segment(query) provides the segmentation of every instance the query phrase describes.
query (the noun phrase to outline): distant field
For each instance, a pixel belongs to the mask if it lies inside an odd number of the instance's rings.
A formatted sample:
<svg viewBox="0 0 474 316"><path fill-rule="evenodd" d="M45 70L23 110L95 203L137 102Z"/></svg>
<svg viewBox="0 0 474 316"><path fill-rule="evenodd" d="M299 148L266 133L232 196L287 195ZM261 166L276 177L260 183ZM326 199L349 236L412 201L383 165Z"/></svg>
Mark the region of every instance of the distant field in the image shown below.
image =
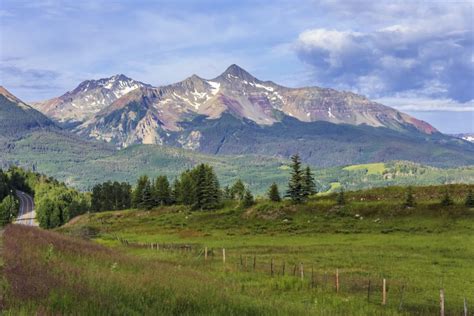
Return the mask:
<svg viewBox="0 0 474 316"><path fill-rule="evenodd" d="M134 210L83 215L57 231L93 240L106 248L58 234L12 232L5 245L6 253L11 251L10 239L17 238L26 259L21 264L53 268L47 275L76 275L80 278L59 278L61 295L51 294L34 300L27 306L14 296L12 311L36 312L40 306L51 312L91 311L92 307L108 315L136 311L143 313L222 314L253 315L257 314L330 315L433 315L439 312L439 289L445 289L447 315L461 314L464 297L470 302L474 301L474 271L471 266L474 259L474 210L465 208L462 203L468 189L467 185L451 185L449 191L456 202L455 206L443 207L439 203L444 191L444 187L423 187L414 189L417 207L406 209L402 205L406 189L399 187L383 188L346 193L347 203L343 208L336 205L334 194L315 198L305 205L295 206L287 202L275 203L260 201L250 209L243 210L234 202L217 211L195 212L181 206L160 208L150 211ZM387 303L382 307L382 281L385 277L388 285ZM18 255L6 256L6 270L18 261ZM339 272L340 289L336 294L335 281L336 268ZM37 280L16 280L27 284L44 281L43 276ZM76 293L78 288L87 293L88 301ZM208 261L204 257L205 246L208 250ZM222 247L226 252L226 261L224 265Z"/></svg>
<svg viewBox="0 0 474 316"><path fill-rule="evenodd" d="M371 164L364 164L348 166L343 168L343 170L351 171L358 170L366 170L368 175L378 174L382 174L386 169L385 163L373 163Z"/></svg>

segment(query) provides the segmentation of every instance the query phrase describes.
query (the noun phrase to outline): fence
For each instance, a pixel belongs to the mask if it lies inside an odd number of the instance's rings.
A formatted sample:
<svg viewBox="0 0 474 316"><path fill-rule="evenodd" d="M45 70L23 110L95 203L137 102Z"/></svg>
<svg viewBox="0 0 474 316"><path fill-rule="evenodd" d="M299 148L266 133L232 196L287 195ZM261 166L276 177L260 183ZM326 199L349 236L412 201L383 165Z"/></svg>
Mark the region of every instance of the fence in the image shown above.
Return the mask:
<svg viewBox="0 0 474 316"><path fill-rule="evenodd" d="M224 268L230 272L233 267L236 271L258 273L265 274L272 278L277 277L293 277L300 280L302 286L310 289L314 289L318 288L326 290L332 290L337 294L342 292L347 293L355 293L366 292L367 303L376 303L378 300L382 306L387 305L389 288L399 288L399 291L393 295L392 301L396 301L399 311L404 311L405 292L407 288L407 284L396 280L391 280L381 277L372 277L357 275L352 275L346 272L341 271L337 268L331 271L326 271L322 273L315 272L314 265L301 262L297 263L291 263L284 261L277 262L272 258L266 261L262 260L255 255L250 256L246 255L238 254L233 263L229 263L228 256L225 248L213 249L197 244L162 243L147 243L131 242L118 236L114 236L123 246L135 248L147 249L159 251L172 251L186 253L190 254L207 262L222 260L222 264ZM439 316L446 316L445 299L445 294L444 289L440 289L439 296ZM463 298L462 315L468 316L468 303L467 298Z"/></svg>

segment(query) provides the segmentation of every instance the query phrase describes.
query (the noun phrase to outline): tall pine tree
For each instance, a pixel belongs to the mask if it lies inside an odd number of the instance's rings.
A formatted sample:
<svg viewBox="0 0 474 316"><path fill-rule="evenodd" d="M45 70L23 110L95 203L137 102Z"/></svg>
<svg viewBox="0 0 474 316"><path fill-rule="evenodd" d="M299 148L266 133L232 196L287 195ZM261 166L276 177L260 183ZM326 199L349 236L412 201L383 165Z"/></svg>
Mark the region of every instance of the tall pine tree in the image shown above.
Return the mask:
<svg viewBox="0 0 474 316"><path fill-rule="evenodd" d="M191 170L190 174L193 180L194 188L194 207L201 210L208 209L213 209L217 207L220 201L220 192L219 183L215 174L212 167L205 164L201 164Z"/></svg>
<svg viewBox="0 0 474 316"><path fill-rule="evenodd" d="M291 163L291 176L288 185L287 195L286 196L290 198L293 202L298 204L304 202L306 198L305 197L304 189L303 184L304 175L301 166L301 160L298 154L291 156L292 165Z"/></svg>
<svg viewBox="0 0 474 316"><path fill-rule="evenodd" d="M306 198L317 193L316 186L313 174L309 166L307 166L304 172L303 179L303 194Z"/></svg>
<svg viewBox="0 0 474 316"><path fill-rule="evenodd" d="M171 195L169 182L166 176L158 176L155 181L155 183L153 189L153 196L155 204L156 205L169 205L171 201Z"/></svg>
<svg viewBox="0 0 474 316"><path fill-rule="evenodd" d="M152 186L150 181L148 180L144 188L143 188L141 201L139 205L140 208L149 209L153 208L153 207L155 204L155 202L153 198Z"/></svg>
<svg viewBox="0 0 474 316"><path fill-rule="evenodd" d="M144 175L137 180L137 184L132 194L132 207L137 208L141 207L142 200L143 196L143 191L149 181L148 176Z"/></svg>

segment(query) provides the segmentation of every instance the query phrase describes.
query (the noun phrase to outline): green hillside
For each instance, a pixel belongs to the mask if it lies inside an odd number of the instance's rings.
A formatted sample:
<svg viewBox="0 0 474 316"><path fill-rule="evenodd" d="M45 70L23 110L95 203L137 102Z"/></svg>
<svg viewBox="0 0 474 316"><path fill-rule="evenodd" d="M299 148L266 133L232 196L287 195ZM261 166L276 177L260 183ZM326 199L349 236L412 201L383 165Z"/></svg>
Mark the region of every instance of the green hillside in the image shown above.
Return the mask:
<svg viewBox="0 0 474 316"><path fill-rule="evenodd" d="M0 144L4 148L0 157L0 168L13 164L50 175L79 189L88 190L95 184L108 180L128 181L133 184L140 175L146 174L152 177L162 174L172 179L185 170L200 163L209 163L214 167L223 186L233 183L239 176L257 194L264 194L272 182L276 182L281 188L285 188L288 179L289 171L287 160L255 155L246 155L218 156L202 154L187 150L156 145L137 145L118 151L105 144L87 141L62 131L38 130L19 140ZM383 163L321 169L313 168L317 181L318 191L328 191L332 183L339 183L349 190L379 186L412 184L417 185L452 183L474 183L474 167L447 168L436 168L408 162L391 162Z"/></svg>

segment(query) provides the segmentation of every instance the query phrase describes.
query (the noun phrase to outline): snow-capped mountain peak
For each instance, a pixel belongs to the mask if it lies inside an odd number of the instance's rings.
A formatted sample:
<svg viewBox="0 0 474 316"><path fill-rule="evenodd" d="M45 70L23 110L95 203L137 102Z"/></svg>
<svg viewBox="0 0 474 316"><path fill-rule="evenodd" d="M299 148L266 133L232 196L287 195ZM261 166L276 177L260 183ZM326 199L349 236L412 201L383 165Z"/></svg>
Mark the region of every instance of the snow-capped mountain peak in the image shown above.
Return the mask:
<svg viewBox="0 0 474 316"><path fill-rule="evenodd" d="M96 80L87 80L82 82L73 90L57 98L41 102L34 103L33 106L37 109L55 119L61 122L82 122L91 118L96 114L113 103L115 101L133 90L143 87L151 87L151 86L132 79L122 74L118 74L113 76Z"/></svg>

